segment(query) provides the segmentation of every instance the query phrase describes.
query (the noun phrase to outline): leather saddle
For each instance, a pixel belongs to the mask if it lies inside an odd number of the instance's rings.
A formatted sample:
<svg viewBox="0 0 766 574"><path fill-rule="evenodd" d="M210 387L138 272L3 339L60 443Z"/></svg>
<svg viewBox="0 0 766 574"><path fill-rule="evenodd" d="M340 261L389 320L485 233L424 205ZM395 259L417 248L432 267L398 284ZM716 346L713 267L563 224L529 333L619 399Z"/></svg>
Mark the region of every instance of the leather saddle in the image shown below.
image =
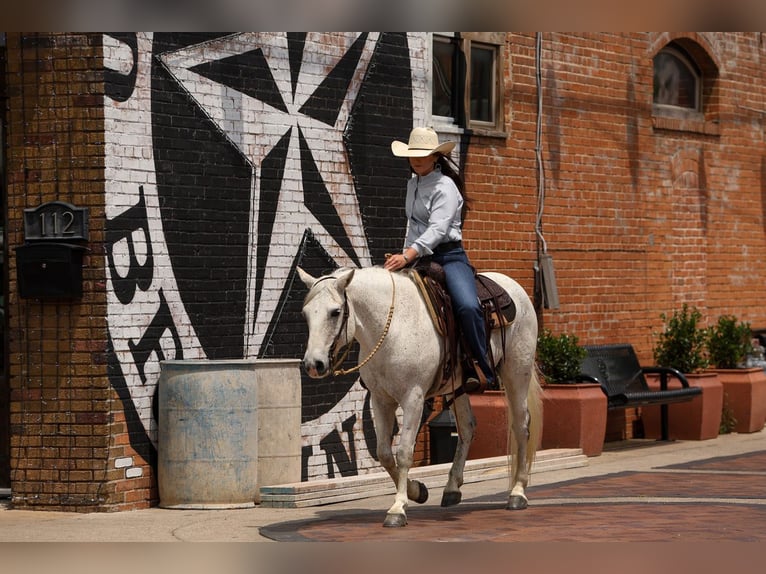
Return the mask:
<svg viewBox="0 0 766 574"><path fill-rule="evenodd" d="M473 368L473 359L466 344L457 345L462 338L446 287L445 273L441 265L427 259L418 261L411 271L413 277L420 290L436 328L440 335L445 338L447 352L443 365L443 384L454 379L458 362L462 360L466 367ZM510 296L503 288L490 278L474 273L477 291L483 312L490 364L495 365L490 343L491 331L497 329L501 330L502 349L505 348L505 327L515 319L516 307Z"/></svg>

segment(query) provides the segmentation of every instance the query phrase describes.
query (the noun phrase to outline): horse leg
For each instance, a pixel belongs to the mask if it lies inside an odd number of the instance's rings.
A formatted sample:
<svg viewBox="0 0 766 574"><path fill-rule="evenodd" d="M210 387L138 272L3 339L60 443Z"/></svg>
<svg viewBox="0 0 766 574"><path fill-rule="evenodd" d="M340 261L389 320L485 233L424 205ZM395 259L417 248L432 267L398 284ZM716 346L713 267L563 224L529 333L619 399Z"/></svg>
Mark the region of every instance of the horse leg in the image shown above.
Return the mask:
<svg viewBox="0 0 766 574"><path fill-rule="evenodd" d="M453 405L458 435L458 441L455 454L441 501L441 506L446 507L460 503L462 496L460 489L464 480L464 468L470 446L473 439L476 424L476 420L471 408L468 395L463 394L454 401Z"/></svg>
<svg viewBox="0 0 766 574"><path fill-rule="evenodd" d="M428 498L428 491L425 485L418 481L408 479L408 471L412 464L414 445L422 410L422 401L414 423L414 433L407 433L408 425L408 418L405 411L403 427L400 433L400 442L395 459L392 449L393 430L395 418L396 405L392 402L377 399L373 396L371 400L374 416L375 427L377 438L377 456L379 461L391 477L397 490L395 502L388 511L384 525L390 527L405 526L407 522L406 516L407 498L418 503L424 503ZM409 434L413 434L411 438L407 438Z"/></svg>
<svg viewBox="0 0 766 574"><path fill-rule="evenodd" d="M514 414L511 423L513 458L510 493L506 508L510 510L519 510L527 508L528 500L525 491L528 484L529 474L526 462L529 433L529 413L525 406L519 408L513 407Z"/></svg>
<svg viewBox="0 0 766 574"><path fill-rule="evenodd" d="M506 387L510 404L509 417L511 432L510 442L513 456L509 497L506 508L510 510L518 510L527 508L528 500L525 491L528 484L531 460L534 456L537 445L531 442L537 440L538 431L533 429L532 424L538 427L542 414L539 407L538 384L536 377L529 372L517 372L512 375L510 387Z"/></svg>

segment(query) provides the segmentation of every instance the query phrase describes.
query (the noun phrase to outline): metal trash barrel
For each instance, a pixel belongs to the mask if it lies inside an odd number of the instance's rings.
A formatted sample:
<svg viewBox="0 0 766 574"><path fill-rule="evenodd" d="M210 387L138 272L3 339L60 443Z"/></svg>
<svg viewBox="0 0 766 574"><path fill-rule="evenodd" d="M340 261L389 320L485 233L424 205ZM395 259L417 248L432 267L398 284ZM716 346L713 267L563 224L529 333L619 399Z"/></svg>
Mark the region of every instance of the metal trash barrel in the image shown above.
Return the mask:
<svg viewBox="0 0 766 574"><path fill-rule="evenodd" d="M266 486L301 482L302 445L301 434L301 382L300 361L296 359L258 359L256 372L258 381L258 489L255 503L260 503L260 486Z"/></svg>
<svg viewBox="0 0 766 574"><path fill-rule="evenodd" d="M453 412L449 409L444 409L428 423L430 435L430 464L436 464L451 463L454 458L457 446L458 438L456 422Z"/></svg>
<svg viewBox="0 0 766 574"><path fill-rule="evenodd" d="M258 407L257 362L250 360L176 360L160 362L161 370L158 386L158 469L159 505L164 508L199 509L238 508L254 506L258 491Z"/></svg>

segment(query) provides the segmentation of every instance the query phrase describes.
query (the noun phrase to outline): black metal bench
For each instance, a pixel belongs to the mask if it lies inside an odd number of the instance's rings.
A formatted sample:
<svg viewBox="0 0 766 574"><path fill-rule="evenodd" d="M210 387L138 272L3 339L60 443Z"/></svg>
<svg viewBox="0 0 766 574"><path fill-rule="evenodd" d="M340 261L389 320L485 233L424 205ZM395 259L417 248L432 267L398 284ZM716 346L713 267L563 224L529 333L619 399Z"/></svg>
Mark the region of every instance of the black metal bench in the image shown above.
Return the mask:
<svg viewBox="0 0 766 574"><path fill-rule="evenodd" d="M661 440L668 440L668 404L687 401L702 393L702 388L690 386L685 376L676 369L664 367L641 367L632 345L628 344L611 344L609 345L585 345L587 355L582 364L581 380L598 383L607 397L608 409L620 409L651 405L661 405ZM653 390L648 386L644 374L660 374L660 390ZM668 388L669 377L680 380L681 388Z"/></svg>

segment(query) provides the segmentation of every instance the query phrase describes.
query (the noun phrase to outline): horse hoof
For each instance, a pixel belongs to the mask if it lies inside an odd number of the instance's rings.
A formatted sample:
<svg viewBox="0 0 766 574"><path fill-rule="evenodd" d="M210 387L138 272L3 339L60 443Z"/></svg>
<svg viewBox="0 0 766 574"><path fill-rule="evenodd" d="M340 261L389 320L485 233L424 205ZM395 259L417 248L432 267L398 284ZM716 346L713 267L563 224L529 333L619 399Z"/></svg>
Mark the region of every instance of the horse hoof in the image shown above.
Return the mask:
<svg viewBox="0 0 766 574"><path fill-rule="evenodd" d="M507 510L522 510L528 508L528 501L525 497L518 495L514 495L509 497L508 503L506 507Z"/></svg>
<svg viewBox="0 0 766 574"><path fill-rule="evenodd" d="M444 492L442 497L441 504L442 507L447 507L456 505L460 503L462 499L462 495L460 491L456 492Z"/></svg>
<svg viewBox="0 0 766 574"><path fill-rule="evenodd" d="M407 522L406 515L404 514L387 514L385 520L383 524L384 527L402 527L406 526Z"/></svg>
<svg viewBox="0 0 766 574"><path fill-rule="evenodd" d="M418 488L419 486L419 491L417 497L411 500L419 504L426 503L429 497L429 492L427 487L422 482L417 482Z"/></svg>

